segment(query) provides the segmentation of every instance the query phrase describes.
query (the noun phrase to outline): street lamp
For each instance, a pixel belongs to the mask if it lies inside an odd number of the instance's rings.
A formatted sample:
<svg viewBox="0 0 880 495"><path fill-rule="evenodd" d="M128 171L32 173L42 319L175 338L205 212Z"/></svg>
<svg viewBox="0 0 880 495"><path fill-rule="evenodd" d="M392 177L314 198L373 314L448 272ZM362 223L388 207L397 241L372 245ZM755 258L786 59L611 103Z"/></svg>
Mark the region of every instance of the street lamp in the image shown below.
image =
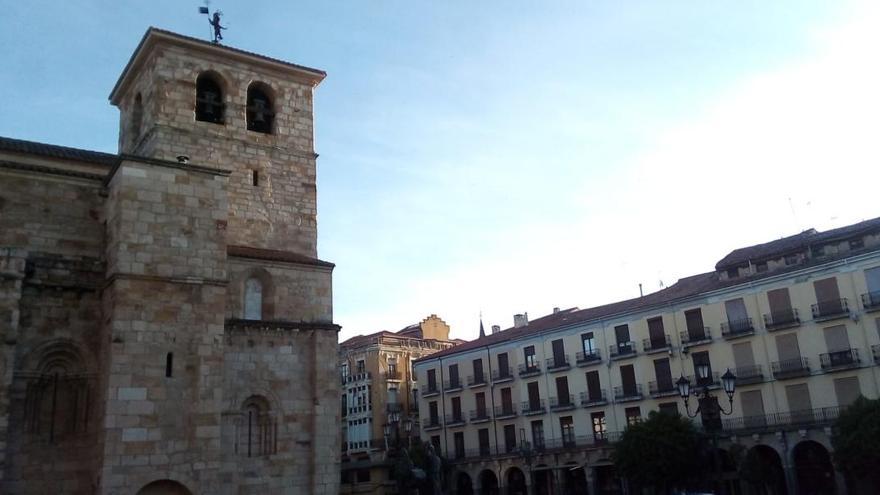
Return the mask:
<svg viewBox="0 0 880 495"><path fill-rule="evenodd" d="M407 440L407 448L411 448L411 436L413 425L412 419L408 418L403 421L404 431L406 432Z"/></svg>
<svg viewBox="0 0 880 495"><path fill-rule="evenodd" d="M534 483L532 467L533 453L530 443L526 440L524 428L520 428L520 442L519 453L528 466L529 476L529 487L527 487L527 493L530 487L534 491Z"/></svg>

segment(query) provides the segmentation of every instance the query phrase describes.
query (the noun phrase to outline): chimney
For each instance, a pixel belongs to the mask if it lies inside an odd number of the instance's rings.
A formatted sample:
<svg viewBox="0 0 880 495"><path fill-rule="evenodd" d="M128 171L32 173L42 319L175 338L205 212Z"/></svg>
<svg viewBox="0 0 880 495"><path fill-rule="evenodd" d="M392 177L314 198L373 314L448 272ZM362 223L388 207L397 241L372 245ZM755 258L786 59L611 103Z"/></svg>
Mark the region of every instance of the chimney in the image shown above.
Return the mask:
<svg viewBox="0 0 880 495"><path fill-rule="evenodd" d="M499 325L492 325L491 330L492 335L501 331L501 329Z"/></svg>
<svg viewBox="0 0 880 495"><path fill-rule="evenodd" d="M556 314L560 312L560 308L558 307L554 307L553 310L553 314Z"/></svg>
<svg viewBox="0 0 880 495"><path fill-rule="evenodd" d="M519 328L524 327L528 325L528 316L527 311L526 313L514 315L514 328Z"/></svg>

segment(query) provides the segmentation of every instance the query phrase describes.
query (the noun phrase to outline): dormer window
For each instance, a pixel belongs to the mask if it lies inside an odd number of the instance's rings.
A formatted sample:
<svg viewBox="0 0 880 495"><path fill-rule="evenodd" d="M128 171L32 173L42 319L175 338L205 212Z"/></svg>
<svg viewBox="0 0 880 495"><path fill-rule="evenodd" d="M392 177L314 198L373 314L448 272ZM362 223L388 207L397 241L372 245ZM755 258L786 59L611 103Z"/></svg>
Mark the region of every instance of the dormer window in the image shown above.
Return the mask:
<svg viewBox="0 0 880 495"><path fill-rule="evenodd" d="M731 279L734 278L738 277L739 273L739 272L738 268L734 267L733 268L729 268L727 271L727 278Z"/></svg>
<svg viewBox="0 0 880 495"><path fill-rule="evenodd" d="M760 262L755 265L757 273L761 273L769 271L768 270L768 263L769 262L765 261L764 262Z"/></svg>
<svg viewBox="0 0 880 495"><path fill-rule="evenodd" d="M849 240L849 246L850 250L856 250L864 248L864 242L863 238L857 238Z"/></svg>
<svg viewBox="0 0 880 495"><path fill-rule="evenodd" d="M197 121L209 122L219 124L223 124L224 112L223 93L220 85L215 78L215 77L209 74L203 74L198 77L196 84L196 110L195 115Z"/></svg>
<svg viewBox="0 0 880 495"><path fill-rule="evenodd" d="M825 256L825 246L820 245L818 246L812 246L811 249L811 253L813 258L819 258Z"/></svg>
<svg viewBox="0 0 880 495"><path fill-rule="evenodd" d="M254 83L247 89L247 105L246 109L247 121L247 130L268 134L272 134L274 116L275 114L272 101L269 95L268 88L266 88L260 83Z"/></svg>

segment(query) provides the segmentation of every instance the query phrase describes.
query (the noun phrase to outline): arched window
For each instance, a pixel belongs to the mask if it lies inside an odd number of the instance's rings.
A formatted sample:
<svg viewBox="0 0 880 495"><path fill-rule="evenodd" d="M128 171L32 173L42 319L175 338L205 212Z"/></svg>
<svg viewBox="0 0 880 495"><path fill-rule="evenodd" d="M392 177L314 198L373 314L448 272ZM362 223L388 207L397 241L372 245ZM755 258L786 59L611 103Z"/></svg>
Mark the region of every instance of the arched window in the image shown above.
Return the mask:
<svg viewBox="0 0 880 495"><path fill-rule="evenodd" d="M53 444L87 431L90 411L91 392L87 374L83 373L73 354L62 349L47 354L39 370L29 381L27 385L25 408L27 431L35 437Z"/></svg>
<svg viewBox="0 0 880 495"><path fill-rule="evenodd" d="M277 424L270 410L268 401L264 397L252 396L243 404L238 431L238 441L236 445L236 452L247 457L255 457L271 455L277 452Z"/></svg>
<svg viewBox="0 0 880 495"><path fill-rule="evenodd" d="M261 282L256 278L250 278L246 280L244 289L244 319L251 320L262 320L263 292L263 287Z"/></svg>
<svg viewBox="0 0 880 495"><path fill-rule="evenodd" d="M248 87L247 96L246 116L247 120L247 129L251 131L269 134L272 133L274 116L275 114L272 101L266 88L259 83L253 83Z"/></svg>
<svg viewBox="0 0 880 495"><path fill-rule="evenodd" d="M140 135L142 126L143 114L143 105L141 93L138 93L134 100L131 113L131 124L130 129L131 139L131 143L134 144Z"/></svg>
<svg viewBox="0 0 880 495"><path fill-rule="evenodd" d="M220 85L214 77L208 74L201 74L198 78L196 84L196 120L201 121L222 124L224 115L223 93Z"/></svg>

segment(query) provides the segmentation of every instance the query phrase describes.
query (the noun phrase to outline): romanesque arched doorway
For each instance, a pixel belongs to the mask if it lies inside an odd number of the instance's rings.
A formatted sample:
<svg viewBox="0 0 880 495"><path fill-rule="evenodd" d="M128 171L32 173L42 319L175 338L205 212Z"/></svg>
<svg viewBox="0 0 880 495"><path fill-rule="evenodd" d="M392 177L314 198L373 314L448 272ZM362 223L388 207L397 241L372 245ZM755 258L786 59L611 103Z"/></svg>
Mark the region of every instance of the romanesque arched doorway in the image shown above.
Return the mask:
<svg viewBox="0 0 880 495"><path fill-rule="evenodd" d="M499 495L499 489L498 480L494 472L488 469L481 472L479 476L480 490L480 495Z"/></svg>
<svg viewBox="0 0 880 495"><path fill-rule="evenodd" d="M508 495L527 495L527 488L526 477L522 470L516 467L512 467L507 471L506 482Z"/></svg>
<svg viewBox="0 0 880 495"><path fill-rule="evenodd" d="M463 472L459 472L456 478L456 495L473 495L473 489L472 482L470 477L467 473Z"/></svg>
<svg viewBox="0 0 880 495"><path fill-rule="evenodd" d="M157 480L146 485L137 492L137 495L192 495L192 493L183 485L175 481L169 480Z"/></svg>
<svg viewBox="0 0 880 495"><path fill-rule="evenodd" d="M828 450L818 442L807 440L797 444L793 451L793 458L796 472L797 490L798 495L833 495L836 491L835 475Z"/></svg>

